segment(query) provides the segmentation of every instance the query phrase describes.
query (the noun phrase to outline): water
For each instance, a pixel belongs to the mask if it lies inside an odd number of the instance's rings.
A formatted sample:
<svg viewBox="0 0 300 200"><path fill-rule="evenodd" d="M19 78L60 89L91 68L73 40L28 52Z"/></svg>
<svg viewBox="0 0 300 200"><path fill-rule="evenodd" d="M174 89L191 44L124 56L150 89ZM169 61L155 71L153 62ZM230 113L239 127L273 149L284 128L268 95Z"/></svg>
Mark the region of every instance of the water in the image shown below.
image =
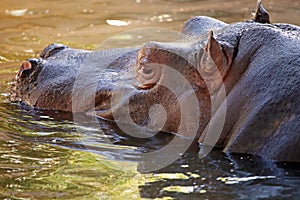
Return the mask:
<svg viewBox="0 0 300 200"><path fill-rule="evenodd" d="M30 57L37 57L40 50L52 42L60 42L76 48L93 49L102 41L115 34L135 28L146 27L158 27L179 30L185 20L194 15L208 15L227 22L239 21L248 19L255 3L251 0L242 1L202 0L145 0L99 1L95 0L83 1L54 1L40 0L16 1L2 0L0 7L0 118L0 199L140 199L145 198L172 199L297 199L300 195L300 168L299 164L277 163L246 155L227 155L216 149L203 159L199 159L197 151L191 149L173 164L152 173L140 173L138 159L143 152L154 151L167 143L172 136L159 135L154 138L138 139L128 137L113 124L90 117L85 118L80 125L72 121L72 115L68 113L38 111L24 105L8 102L8 95L12 81L22 61ZM285 22L300 25L300 3L295 0L285 0L281 1L265 1L264 5L271 12L271 20L275 22ZM90 120L102 125L96 128L83 123Z"/></svg>

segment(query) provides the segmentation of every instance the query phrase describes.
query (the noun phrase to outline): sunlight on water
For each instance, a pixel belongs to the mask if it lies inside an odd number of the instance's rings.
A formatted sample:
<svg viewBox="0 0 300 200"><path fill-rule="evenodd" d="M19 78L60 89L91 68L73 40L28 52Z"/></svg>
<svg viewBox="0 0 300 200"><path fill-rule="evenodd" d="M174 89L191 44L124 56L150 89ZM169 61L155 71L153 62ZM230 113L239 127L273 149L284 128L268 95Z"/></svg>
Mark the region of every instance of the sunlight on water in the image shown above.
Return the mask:
<svg viewBox="0 0 300 200"><path fill-rule="evenodd" d="M106 23L113 26L126 26L130 25L131 21L127 21L117 20L106 20Z"/></svg>
<svg viewBox="0 0 300 200"><path fill-rule="evenodd" d="M237 184L241 182L252 181L263 179L273 179L277 177L275 176L255 176L251 177L218 177L216 180L223 182L226 184Z"/></svg>
<svg viewBox="0 0 300 200"><path fill-rule="evenodd" d="M170 186L162 189L165 191L174 192L186 193L190 193L194 191L194 187L192 186Z"/></svg>
<svg viewBox="0 0 300 200"><path fill-rule="evenodd" d="M28 10L26 9L22 9L20 10L5 10L5 13L9 14L9 15L17 17L24 16Z"/></svg>
<svg viewBox="0 0 300 200"><path fill-rule="evenodd" d="M87 153L75 151L71 152L59 148L46 145L32 145L30 152L26 151L26 147L21 148L19 145L25 146L23 142L18 144L14 141L8 141L6 145L1 145L8 148L13 146L19 150L2 151L0 169L2 174L7 176L1 178L1 185L5 183L4 187L8 189L0 193L2 197L18 194L18 198L25 198L33 195L37 198L61 197L68 198L82 195L82 190L86 194L86 198L99 198L104 196L130 198L136 197L138 185L142 183L143 179L136 171L137 168L125 162L116 162L107 160L95 155ZM126 168L126 173L118 169L120 168ZM119 193L123 191L131 191L124 194ZM16 166L12 167L14 163Z"/></svg>

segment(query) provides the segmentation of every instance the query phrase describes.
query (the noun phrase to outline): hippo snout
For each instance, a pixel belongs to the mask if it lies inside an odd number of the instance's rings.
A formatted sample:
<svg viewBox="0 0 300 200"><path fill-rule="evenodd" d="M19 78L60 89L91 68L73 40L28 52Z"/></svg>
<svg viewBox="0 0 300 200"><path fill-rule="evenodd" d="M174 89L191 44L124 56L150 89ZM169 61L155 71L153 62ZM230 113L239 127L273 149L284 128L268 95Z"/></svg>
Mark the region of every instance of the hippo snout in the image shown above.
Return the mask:
<svg viewBox="0 0 300 200"><path fill-rule="evenodd" d="M31 82L35 80L42 69L43 68L43 64L47 58L48 58L66 49L69 49L69 47L65 45L56 43L52 43L54 44L51 44L42 50L40 54L40 58L32 58L28 59L21 64L17 78L24 78L35 79L30 81Z"/></svg>

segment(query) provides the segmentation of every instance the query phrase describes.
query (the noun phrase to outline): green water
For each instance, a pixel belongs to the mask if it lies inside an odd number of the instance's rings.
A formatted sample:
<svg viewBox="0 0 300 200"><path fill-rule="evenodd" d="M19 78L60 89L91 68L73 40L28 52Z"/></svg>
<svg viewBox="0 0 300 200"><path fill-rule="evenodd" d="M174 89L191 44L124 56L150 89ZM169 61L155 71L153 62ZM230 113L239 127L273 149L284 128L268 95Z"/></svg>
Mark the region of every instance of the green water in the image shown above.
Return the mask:
<svg viewBox="0 0 300 200"><path fill-rule="evenodd" d="M28 58L38 56L39 51L50 43L61 42L76 48L92 49L109 36L138 27L158 27L179 30L185 20L194 15L209 15L228 22L241 21L249 18L249 14L254 6L255 1L229 1L213 0L209 1L161 0L136 1L132 0L118 1L100 1L96 0L82 1L54 1L40 0L16 1L2 0L0 7L0 120L0 199L156 199L297 199L300 195L300 166L296 164L279 163L245 155L227 155L218 150L211 152L207 157L200 159L197 151L192 149L183 155L173 164L152 173L141 173L139 159L143 152L154 151L167 143L163 135L148 139L136 139L124 135L115 124L88 117L84 118L81 124L76 124L69 113L39 111L25 105L8 102L8 96L12 81L22 61ZM297 0L287 0L283 1L266 1L265 5L271 13L271 20L278 22L286 22L300 25L300 6ZM125 26L110 26L105 20L121 20L129 23ZM89 126L87 122L93 120L99 124L97 128Z"/></svg>

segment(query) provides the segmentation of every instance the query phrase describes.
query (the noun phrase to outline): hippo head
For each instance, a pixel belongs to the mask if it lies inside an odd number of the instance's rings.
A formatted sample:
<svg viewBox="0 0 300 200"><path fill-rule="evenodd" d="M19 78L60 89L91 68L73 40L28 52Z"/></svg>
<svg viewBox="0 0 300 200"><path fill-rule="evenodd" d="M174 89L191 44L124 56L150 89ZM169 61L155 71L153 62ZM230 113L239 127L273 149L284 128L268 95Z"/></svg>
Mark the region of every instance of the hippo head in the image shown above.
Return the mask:
<svg viewBox="0 0 300 200"><path fill-rule="evenodd" d="M181 38L176 42L168 43L150 42L139 48L112 49L99 51L89 51L73 49L61 44L53 44L45 48L41 53L39 58L29 59L22 64L16 79L11 100L16 101L22 101L38 109L67 111L76 113L81 112L92 112L102 118L129 123L133 123L153 129L188 135L192 132L197 132L197 138L207 125L213 113L224 98L219 91L234 59L241 31L235 31L224 39L218 40L213 36L213 29L219 36L218 30L226 29L227 24L209 17L195 17L185 23L182 32L190 38ZM262 8L258 6L258 13L254 21L266 18ZM237 80L233 79L229 82L233 84ZM190 127L194 127L193 131L189 131Z"/></svg>
<svg viewBox="0 0 300 200"><path fill-rule="evenodd" d="M106 119L117 120L127 123L133 123L155 129L187 135L188 129L196 124L196 131L199 135L205 128L218 105L212 108L212 102L222 102L223 98L219 92L234 60L241 33L240 26L229 35L227 24L216 20L211 20L206 17L198 17L193 20L188 21L182 31L194 37L190 40L181 40L171 43L150 42L139 48L112 49L100 51L89 51L73 49L61 44L53 44L45 48L41 53L39 58L29 59L22 64L16 79L12 100L22 101L39 109L47 109L74 112L93 112L98 116ZM218 31L215 38L211 29L228 31ZM258 14L256 18L266 21L265 17ZM236 80L228 79L232 85ZM200 32L199 26L204 27ZM223 36L223 32L228 33Z"/></svg>
<svg viewBox="0 0 300 200"><path fill-rule="evenodd" d="M43 50L39 58L26 60L20 68L11 97L12 101L21 101L40 109L62 110L75 113L90 112L102 118L138 125L150 129L176 133L196 139L201 143L211 146L217 144L230 152L255 154L267 158L283 161L299 161L300 99L299 87L300 45L300 27L288 24L271 24L268 14L258 1L257 11L253 20L228 25L220 21L205 17L196 17L186 22L181 32L191 37L187 40L181 39L172 43L149 42L141 47L92 51L77 50L58 44L51 45ZM220 134L216 135L215 128L220 128ZM211 126L214 131L209 131Z"/></svg>
<svg viewBox="0 0 300 200"><path fill-rule="evenodd" d="M225 76L232 61L233 49L224 44L218 43L211 31L209 35L204 36L201 40L185 42L168 43L150 42L139 48L114 49L99 51L89 51L73 49L61 44L53 44L45 48L41 53L39 58L28 59L21 66L16 80L12 99L24 102L38 109L46 109L74 112L86 112L93 111L100 117L107 119L125 121L129 118L134 122L142 126L146 126L152 129L160 129L164 131L177 133L180 121L184 112L190 113L185 118L186 122L200 124L199 129L204 129L211 114L211 96L215 94L222 82L222 78L217 76L221 71L221 77Z"/></svg>

